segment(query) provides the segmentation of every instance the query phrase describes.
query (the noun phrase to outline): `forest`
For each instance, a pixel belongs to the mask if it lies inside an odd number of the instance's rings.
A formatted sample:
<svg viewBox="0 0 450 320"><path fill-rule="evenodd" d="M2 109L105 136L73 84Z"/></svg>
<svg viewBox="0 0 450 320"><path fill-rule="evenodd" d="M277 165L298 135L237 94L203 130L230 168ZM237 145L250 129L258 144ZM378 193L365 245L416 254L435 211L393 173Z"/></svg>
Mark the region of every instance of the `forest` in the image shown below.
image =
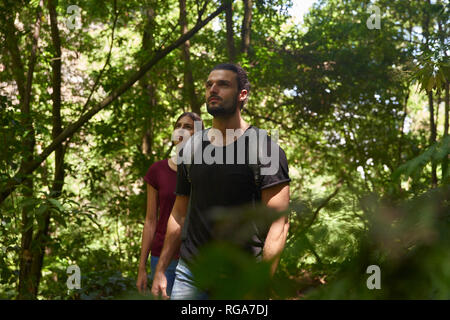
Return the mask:
<svg viewBox="0 0 450 320"><path fill-rule="evenodd" d="M143 178L152 162L168 158L174 150L171 138L174 122L182 112L193 111L202 116L206 127L211 127L212 119L205 108L205 82L212 67L223 62L236 62L247 71L252 89L242 116L248 123L271 132L278 131L278 142L287 154L290 178L289 234L276 274L271 278L267 264L258 262L228 243L215 243L202 250L194 271L200 284L214 288L212 299L450 299L450 180L449 159L450 3L446 0L314 0L301 20L295 18L293 9L307 1L285 0L0 0L0 145L0 283L0 300L40 299L47 300L153 299L137 292L136 285L146 205L146 186ZM74 269L81 275L79 286L69 286Z"/></svg>

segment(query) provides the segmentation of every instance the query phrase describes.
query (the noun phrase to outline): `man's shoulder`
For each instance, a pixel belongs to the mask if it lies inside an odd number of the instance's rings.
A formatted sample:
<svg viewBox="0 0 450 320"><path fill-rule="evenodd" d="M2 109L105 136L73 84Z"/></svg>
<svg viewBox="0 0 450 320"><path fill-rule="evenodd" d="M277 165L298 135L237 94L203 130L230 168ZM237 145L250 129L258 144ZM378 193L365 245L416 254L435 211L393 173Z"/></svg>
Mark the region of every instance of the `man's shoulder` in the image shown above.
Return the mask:
<svg viewBox="0 0 450 320"><path fill-rule="evenodd" d="M269 132L268 130L261 128L258 127L253 125L250 125L244 133L251 133L255 132L259 134L261 136L268 136L266 137L270 138L270 132L274 130L272 130ZM275 132L277 132L276 130Z"/></svg>
<svg viewBox="0 0 450 320"><path fill-rule="evenodd" d="M270 130L270 131L251 125L246 132L250 134L253 133L249 130L253 130L253 132L256 132L257 136L261 141L265 141L266 143L267 144L262 144L264 147L272 144L276 146L281 149L282 149L278 143L279 139L279 135L278 130Z"/></svg>

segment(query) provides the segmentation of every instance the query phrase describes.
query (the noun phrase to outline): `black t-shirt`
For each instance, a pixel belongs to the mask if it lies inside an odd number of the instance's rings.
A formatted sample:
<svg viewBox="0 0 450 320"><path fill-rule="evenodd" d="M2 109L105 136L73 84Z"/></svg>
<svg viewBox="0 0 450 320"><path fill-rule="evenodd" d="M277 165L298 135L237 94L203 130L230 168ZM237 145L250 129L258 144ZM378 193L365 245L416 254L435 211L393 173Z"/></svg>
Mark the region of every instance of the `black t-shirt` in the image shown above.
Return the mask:
<svg viewBox="0 0 450 320"><path fill-rule="evenodd" d="M188 210L183 229L180 255L182 259L188 262L192 262L201 247L210 242L217 239L215 210L219 209L232 210L236 207L252 203L255 199L257 187L252 169L248 163L255 163L256 152L248 151L259 142L259 153L267 156L261 161L260 190L284 183L289 182L288 165L285 153L263 130L250 126L237 140L230 144L220 147L212 145L208 138L208 129L196 133L186 144L181 153L185 152L185 159L193 160L189 167L183 163L178 164L176 194L190 196ZM187 155L192 153L192 149L186 150L186 146L193 141L195 136L199 147L201 142L201 160ZM260 138L255 142L254 137L260 133ZM279 157L271 157L277 153ZM211 164L211 156L215 158ZM272 170L267 170L270 166Z"/></svg>

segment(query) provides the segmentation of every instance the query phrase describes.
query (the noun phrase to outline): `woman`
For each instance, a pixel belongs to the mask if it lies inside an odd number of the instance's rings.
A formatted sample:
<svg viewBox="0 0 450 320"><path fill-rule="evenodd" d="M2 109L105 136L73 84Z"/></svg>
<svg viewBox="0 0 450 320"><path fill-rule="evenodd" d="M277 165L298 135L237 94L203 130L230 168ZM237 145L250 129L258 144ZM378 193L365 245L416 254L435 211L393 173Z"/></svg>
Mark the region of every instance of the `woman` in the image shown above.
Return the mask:
<svg viewBox="0 0 450 320"><path fill-rule="evenodd" d="M141 252L138 275L136 286L140 293L146 292L147 288L147 277L146 264L151 250L151 276L153 277L156 267L163 245L168 221L175 199L175 193L177 169L176 160L176 156L172 158L158 161L151 165L144 178L147 185L147 204L146 215L143 232ZM173 143L177 145L184 139L188 139L194 132L194 121L201 121L203 130L204 126L202 120L196 113L190 112L185 112L179 116L175 124L173 135L180 137ZM175 277L175 271L178 261L178 253L167 269L166 273L167 281L167 293L170 295ZM159 217L156 216L159 211Z"/></svg>

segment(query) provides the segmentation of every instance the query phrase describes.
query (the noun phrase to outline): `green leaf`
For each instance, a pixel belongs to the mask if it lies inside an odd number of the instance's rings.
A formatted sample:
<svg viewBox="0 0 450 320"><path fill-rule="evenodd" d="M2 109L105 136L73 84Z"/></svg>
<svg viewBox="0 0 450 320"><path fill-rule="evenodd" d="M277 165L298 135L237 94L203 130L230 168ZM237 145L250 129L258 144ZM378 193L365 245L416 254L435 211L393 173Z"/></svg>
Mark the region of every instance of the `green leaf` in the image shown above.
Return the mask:
<svg viewBox="0 0 450 320"><path fill-rule="evenodd" d="M33 206L39 202L37 199L31 198L27 198L25 199L19 203L19 206L20 208L29 207Z"/></svg>
<svg viewBox="0 0 450 320"><path fill-rule="evenodd" d="M36 219L39 227L41 230L44 226L44 214L49 208L50 207L46 204L42 204L36 211Z"/></svg>
<svg viewBox="0 0 450 320"><path fill-rule="evenodd" d="M30 4L33 8L37 8L39 5L40 0L30 0Z"/></svg>
<svg viewBox="0 0 450 320"><path fill-rule="evenodd" d="M47 200L49 201L47 202L49 202L55 206L59 211L63 212L64 210L63 206L62 206L58 200L51 198Z"/></svg>
<svg viewBox="0 0 450 320"><path fill-rule="evenodd" d="M441 161L450 154L450 136L447 136L440 141L427 148L425 151L418 156L410 160L396 169L392 175L394 180L398 180L403 174L409 177L415 176L420 174L423 169L429 162L434 161Z"/></svg>
<svg viewBox="0 0 450 320"><path fill-rule="evenodd" d="M67 227L67 226L66 222L64 218L64 217L59 214L55 214L54 216L53 214L53 219L57 222L59 222L57 223L65 228Z"/></svg>

